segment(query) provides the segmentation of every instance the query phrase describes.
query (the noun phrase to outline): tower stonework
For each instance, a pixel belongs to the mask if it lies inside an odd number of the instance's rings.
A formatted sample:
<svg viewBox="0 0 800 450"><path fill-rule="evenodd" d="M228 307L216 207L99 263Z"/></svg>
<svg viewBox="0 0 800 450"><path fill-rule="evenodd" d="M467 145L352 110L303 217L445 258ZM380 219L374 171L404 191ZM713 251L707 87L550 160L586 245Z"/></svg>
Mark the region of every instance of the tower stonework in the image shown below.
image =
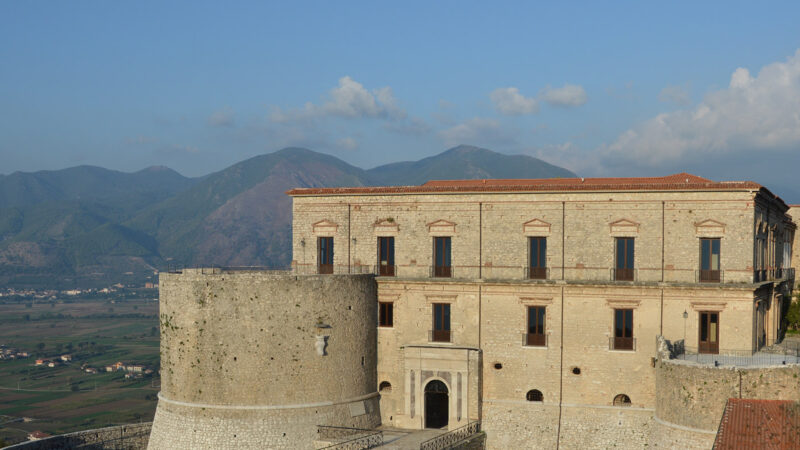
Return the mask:
<svg viewBox="0 0 800 450"><path fill-rule="evenodd" d="M160 274L161 389L148 449L198 448L313 448L318 425L371 428L380 424L376 376L377 358L376 327L377 287L372 275L297 276L278 272L189 269L179 273Z"/></svg>

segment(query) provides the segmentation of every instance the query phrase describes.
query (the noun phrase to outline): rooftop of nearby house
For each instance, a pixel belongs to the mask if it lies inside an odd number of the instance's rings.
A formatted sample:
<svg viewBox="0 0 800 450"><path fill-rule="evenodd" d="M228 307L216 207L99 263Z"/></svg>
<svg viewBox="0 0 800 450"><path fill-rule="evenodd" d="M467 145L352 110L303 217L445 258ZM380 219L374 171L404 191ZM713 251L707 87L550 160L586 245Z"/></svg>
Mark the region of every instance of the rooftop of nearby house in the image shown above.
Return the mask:
<svg viewBox="0 0 800 450"><path fill-rule="evenodd" d="M760 191L767 196L785 205L783 200L758 183L750 181L715 181L687 173L680 173L659 177L578 178L522 179L484 179L462 180L433 180L417 186L351 187L327 188L296 188L285 192L291 196L342 195L381 195L425 193L507 192L559 192L582 191Z"/></svg>
<svg viewBox="0 0 800 450"><path fill-rule="evenodd" d="M715 449L761 449L765 448L784 449L796 449L800 433L800 403L786 400L763 400L730 398L726 404L714 446Z"/></svg>

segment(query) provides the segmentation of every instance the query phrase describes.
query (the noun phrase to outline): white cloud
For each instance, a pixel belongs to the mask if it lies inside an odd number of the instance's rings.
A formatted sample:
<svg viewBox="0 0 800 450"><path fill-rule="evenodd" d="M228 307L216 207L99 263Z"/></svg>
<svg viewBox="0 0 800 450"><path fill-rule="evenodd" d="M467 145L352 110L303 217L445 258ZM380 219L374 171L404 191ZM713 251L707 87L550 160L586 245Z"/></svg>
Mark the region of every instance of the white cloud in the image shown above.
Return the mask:
<svg viewBox="0 0 800 450"><path fill-rule="evenodd" d="M497 120L481 118L474 118L439 132L439 134L447 146L453 146L461 144L481 145L506 144L512 143L515 141L510 132L503 128Z"/></svg>
<svg viewBox="0 0 800 450"><path fill-rule="evenodd" d="M538 101L534 98L523 96L516 87L497 88L490 94L490 98L494 104L495 109L502 114L509 115L535 114L539 111Z"/></svg>
<svg viewBox="0 0 800 450"><path fill-rule="evenodd" d="M397 106L397 102L390 87L385 87L369 91L361 84L346 75L340 79L338 86L332 89L329 94L329 98L323 103L319 105L309 102L302 108L285 111L277 109L271 114L271 120L275 122L285 122L333 116L348 118L377 118L389 120L402 119L406 117L406 112Z"/></svg>
<svg viewBox="0 0 800 450"><path fill-rule="evenodd" d="M229 106L225 106L225 107L213 113L208 119L208 124L212 126L219 127L230 127L234 126L234 121L235 115L233 110Z"/></svg>
<svg viewBox="0 0 800 450"><path fill-rule="evenodd" d="M603 157L650 166L671 163L690 157L699 158L745 152L780 151L797 151L800 145L800 50L783 62L777 62L763 67L756 77L752 77L746 68L738 68L733 72L728 88L707 94L701 103L694 108L661 114L621 134L615 142L600 150Z"/></svg>
<svg viewBox="0 0 800 450"><path fill-rule="evenodd" d="M343 149L352 151L357 149L360 146L357 140L351 137L345 137L337 141L337 146Z"/></svg>
<svg viewBox="0 0 800 450"><path fill-rule="evenodd" d="M674 103L683 106L689 105L691 103L688 85L686 87L682 86L678 86L668 85L660 92L658 97L659 101L666 103Z"/></svg>
<svg viewBox="0 0 800 450"><path fill-rule="evenodd" d="M571 107L585 104L587 100L587 95L583 87L579 85L566 84L562 87L558 88L553 88L549 86L541 92L541 98L549 104L553 106Z"/></svg>

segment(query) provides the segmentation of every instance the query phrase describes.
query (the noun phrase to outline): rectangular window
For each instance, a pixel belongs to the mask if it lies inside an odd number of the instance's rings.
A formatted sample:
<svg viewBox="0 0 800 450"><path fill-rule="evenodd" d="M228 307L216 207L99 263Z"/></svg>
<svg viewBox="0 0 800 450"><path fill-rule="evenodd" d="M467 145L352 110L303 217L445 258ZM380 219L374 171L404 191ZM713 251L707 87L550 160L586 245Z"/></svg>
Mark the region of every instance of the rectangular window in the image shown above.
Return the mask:
<svg viewBox="0 0 800 450"><path fill-rule="evenodd" d="M526 345L531 346L546 346L545 324L546 314L546 308L542 306L531 306L527 308L528 312L527 322Z"/></svg>
<svg viewBox="0 0 800 450"><path fill-rule="evenodd" d="M378 275L383 276L395 276L394 245L394 237L378 237L378 262L379 266L378 271Z"/></svg>
<svg viewBox="0 0 800 450"><path fill-rule="evenodd" d="M452 277L451 266L451 237L434 237L434 260L433 277Z"/></svg>
<svg viewBox="0 0 800 450"><path fill-rule="evenodd" d="M546 237L529 237L529 278L534 279L547 279L546 256Z"/></svg>
<svg viewBox="0 0 800 450"><path fill-rule="evenodd" d="M393 327L393 302L379 302L379 327Z"/></svg>
<svg viewBox="0 0 800 450"><path fill-rule="evenodd" d="M699 312L699 345L698 347L699 353L704 353L717 354L719 351L719 312Z"/></svg>
<svg viewBox="0 0 800 450"><path fill-rule="evenodd" d="M437 342L450 342L450 304L446 303L433 303L433 320L432 341Z"/></svg>
<svg viewBox="0 0 800 450"><path fill-rule="evenodd" d="M634 350L633 327L633 309L614 309L614 331L613 350Z"/></svg>
<svg viewBox="0 0 800 450"><path fill-rule="evenodd" d="M318 237L318 274L333 274L333 266L334 246L333 237Z"/></svg>
<svg viewBox="0 0 800 450"><path fill-rule="evenodd" d="M700 238L700 261L701 265L700 270L700 282L720 282L720 238Z"/></svg>
<svg viewBox="0 0 800 450"><path fill-rule="evenodd" d="M634 281L634 238L616 238L616 258L615 275L614 279L620 281Z"/></svg>

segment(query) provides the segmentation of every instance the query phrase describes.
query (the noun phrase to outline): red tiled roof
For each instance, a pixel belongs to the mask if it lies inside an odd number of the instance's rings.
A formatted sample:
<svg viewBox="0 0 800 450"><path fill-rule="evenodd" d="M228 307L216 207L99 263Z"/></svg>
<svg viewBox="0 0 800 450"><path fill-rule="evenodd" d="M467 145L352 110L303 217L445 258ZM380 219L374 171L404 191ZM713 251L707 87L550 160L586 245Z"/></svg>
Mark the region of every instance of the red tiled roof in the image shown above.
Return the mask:
<svg viewBox="0 0 800 450"><path fill-rule="evenodd" d="M714 445L714 450L731 449L745 450L772 449L779 450L800 449L800 402L780 400L763 400L730 398L726 404Z"/></svg>
<svg viewBox="0 0 800 450"><path fill-rule="evenodd" d="M751 181L727 181L719 182L686 173L680 173L661 177L597 178L510 179L446 180L433 180L419 186L355 187L325 188L294 188L285 193L291 196L318 195L371 195L427 193L488 192L556 192L579 191L632 191L651 190L655 191L674 190L678 191L717 190L733 191L750 190L761 190L769 197L774 198L781 203L785 202L761 185Z"/></svg>

